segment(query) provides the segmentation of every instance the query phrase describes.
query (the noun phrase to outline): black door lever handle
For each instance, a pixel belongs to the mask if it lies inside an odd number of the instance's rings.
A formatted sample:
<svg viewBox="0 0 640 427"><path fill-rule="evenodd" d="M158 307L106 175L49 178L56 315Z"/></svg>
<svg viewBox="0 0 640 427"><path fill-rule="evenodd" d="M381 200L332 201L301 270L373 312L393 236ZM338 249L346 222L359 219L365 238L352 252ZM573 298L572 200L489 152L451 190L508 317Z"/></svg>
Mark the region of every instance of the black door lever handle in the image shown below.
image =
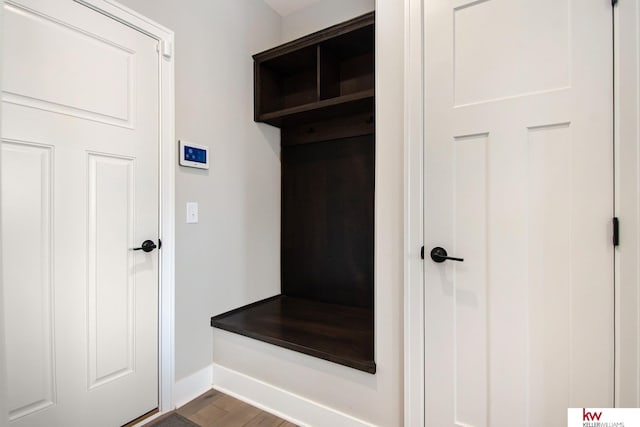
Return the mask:
<svg viewBox="0 0 640 427"><path fill-rule="evenodd" d="M462 262L465 260L463 258L449 257L447 252L444 248L440 247L436 247L431 250L430 256L432 260L437 263L442 263L448 260Z"/></svg>
<svg viewBox="0 0 640 427"><path fill-rule="evenodd" d="M157 248L156 244L152 241L150 240L146 240L142 243L141 247L135 248L132 249L135 251L141 250L147 253L152 251Z"/></svg>

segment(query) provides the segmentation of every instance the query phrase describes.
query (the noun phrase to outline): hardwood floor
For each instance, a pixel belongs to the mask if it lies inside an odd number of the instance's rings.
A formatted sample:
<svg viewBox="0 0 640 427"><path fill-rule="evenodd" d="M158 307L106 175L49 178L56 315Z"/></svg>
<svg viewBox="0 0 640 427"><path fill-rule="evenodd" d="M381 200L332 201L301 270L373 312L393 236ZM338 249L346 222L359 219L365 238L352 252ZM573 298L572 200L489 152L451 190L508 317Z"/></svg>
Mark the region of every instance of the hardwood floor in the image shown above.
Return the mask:
<svg viewBox="0 0 640 427"><path fill-rule="evenodd" d="M177 413L202 427L297 427L291 423L220 392L215 390L210 390L187 404L176 410ZM163 419L160 418L144 426L151 427Z"/></svg>

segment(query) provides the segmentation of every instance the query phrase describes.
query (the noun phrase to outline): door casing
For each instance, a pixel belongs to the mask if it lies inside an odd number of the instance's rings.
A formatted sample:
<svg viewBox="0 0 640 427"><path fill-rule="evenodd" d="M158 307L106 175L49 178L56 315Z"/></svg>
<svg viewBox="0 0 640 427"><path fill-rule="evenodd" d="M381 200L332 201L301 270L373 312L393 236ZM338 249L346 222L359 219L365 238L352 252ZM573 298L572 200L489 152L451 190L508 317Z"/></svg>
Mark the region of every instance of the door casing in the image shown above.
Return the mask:
<svg viewBox="0 0 640 427"><path fill-rule="evenodd" d="M405 101L404 179L404 221L405 225L404 250L404 426L424 426L424 384L425 380L424 359L424 265L420 252L423 243L424 229L423 219L424 197L423 161L424 123L423 21L423 0L405 0L405 24L404 69Z"/></svg>
<svg viewBox="0 0 640 427"><path fill-rule="evenodd" d="M618 2L614 12L615 98L614 102L615 156L615 211L620 220L620 246L616 248L615 265L616 289L615 293L616 353L616 362L615 403L617 407L640 407L640 317L639 313L640 281L639 259L640 255L640 162L640 82L638 78L640 71L638 63L640 56L640 0L626 0Z"/></svg>
<svg viewBox="0 0 640 427"><path fill-rule="evenodd" d="M8 426L7 391L7 384L6 361L4 330L5 326L4 316L0 316L0 427L4 427ZM0 28L2 27L4 15L4 0L0 0ZM0 306L4 306L3 291L2 275L0 275ZM1 125L2 121L2 110L0 107L0 136L2 133ZM3 55L2 48L3 44L0 39L0 62ZM2 252L0 248L0 272L2 269ZM2 86L1 62L0 63L0 89ZM0 216L2 212L2 207L0 201ZM0 164L1 162L1 153L0 155ZM0 242L2 238L0 233Z"/></svg>

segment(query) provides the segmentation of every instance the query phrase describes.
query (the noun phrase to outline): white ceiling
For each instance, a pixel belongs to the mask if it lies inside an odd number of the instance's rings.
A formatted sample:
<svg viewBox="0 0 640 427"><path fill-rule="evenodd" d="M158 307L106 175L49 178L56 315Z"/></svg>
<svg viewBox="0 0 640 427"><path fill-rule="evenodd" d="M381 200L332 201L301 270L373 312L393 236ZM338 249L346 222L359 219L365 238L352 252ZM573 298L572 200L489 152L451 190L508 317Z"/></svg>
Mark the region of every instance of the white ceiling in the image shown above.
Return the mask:
<svg viewBox="0 0 640 427"><path fill-rule="evenodd" d="M308 6L321 0L264 0L268 5L282 16L286 16L298 10Z"/></svg>

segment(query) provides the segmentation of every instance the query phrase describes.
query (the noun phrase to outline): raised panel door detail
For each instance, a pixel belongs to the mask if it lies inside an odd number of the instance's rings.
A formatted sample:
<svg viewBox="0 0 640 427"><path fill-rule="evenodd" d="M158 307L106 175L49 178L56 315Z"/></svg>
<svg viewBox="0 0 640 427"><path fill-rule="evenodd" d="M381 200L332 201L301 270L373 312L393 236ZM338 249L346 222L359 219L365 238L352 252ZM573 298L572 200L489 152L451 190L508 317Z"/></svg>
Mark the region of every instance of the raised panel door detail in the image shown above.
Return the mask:
<svg viewBox="0 0 640 427"><path fill-rule="evenodd" d="M125 48L50 17L17 5L5 5L4 54L11 61L3 61L3 101L91 120L132 128L134 119L135 69L135 53Z"/></svg>
<svg viewBox="0 0 640 427"><path fill-rule="evenodd" d="M134 368L135 270L133 251L134 221L134 160L129 158L94 153L90 153L88 157L89 162L88 233L88 286L89 376L90 388L98 386L132 372Z"/></svg>
<svg viewBox="0 0 640 427"><path fill-rule="evenodd" d="M456 105L463 105L564 88L570 85L571 59L570 55L569 0L539 0L533 1L511 0L480 0L471 2L461 2L453 9L454 31L454 88Z"/></svg>
<svg viewBox="0 0 640 427"><path fill-rule="evenodd" d="M569 123L533 127L527 130L528 143L528 308L528 378L529 426L551 425L566 415L566 410L570 405L570 377L571 299L573 255L572 244L572 151L571 128Z"/></svg>
<svg viewBox="0 0 640 427"><path fill-rule="evenodd" d="M455 243L450 255L463 254L466 260L462 263L456 263L453 269L448 271L452 278L455 325L454 355L455 359L455 396L454 401L456 426L487 426L488 408L487 386L488 388L487 367L488 360L487 293L489 282L487 263L487 210L489 206L487 196L489 133L454 137L454 163L452 169L454 173L454 233Z"/></svg>
<svg viewBox="0 0 640 427"><path fill-rule="evenodd" d="M2 143L2 227L3 281L6 300L3 312L6 317L7 362L10 420L17 419L55 404L56 398L55 364L53 348L54 344L53 287L53 234L52 229L53 147L5 139Z"/></svg>

